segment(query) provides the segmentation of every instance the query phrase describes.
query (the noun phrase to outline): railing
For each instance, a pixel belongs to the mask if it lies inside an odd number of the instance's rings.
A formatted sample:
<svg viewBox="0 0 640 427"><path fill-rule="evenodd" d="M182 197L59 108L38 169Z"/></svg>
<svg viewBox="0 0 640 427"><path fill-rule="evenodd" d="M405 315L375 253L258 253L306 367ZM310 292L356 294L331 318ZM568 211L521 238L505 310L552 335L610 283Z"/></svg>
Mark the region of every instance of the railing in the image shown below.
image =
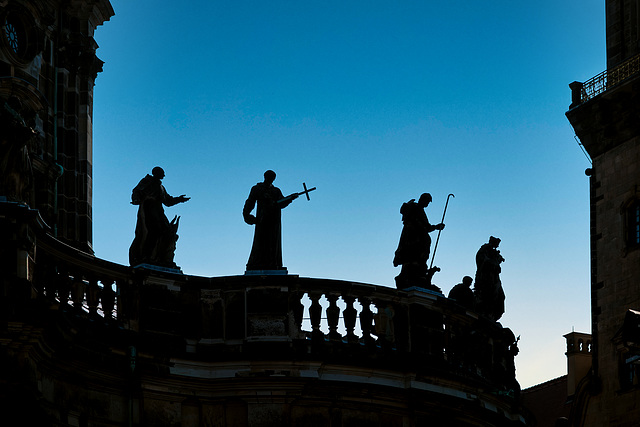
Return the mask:
<svg viewBox="0 0 640 427"><path fill-rule="evenodd" d="M73 308L76 314L95 319L102 317L140 335L140 351L185 357L189 354L214 355L218 358L235 357L239 352L256 359L273 357L281 352L266 353L260 350L260 345L280 346L300 358L325 357L329 354L345 363L375 363L396 369L399 359L409 366L420 365L489 384L498 390L516 390L514 359L517 350L513 333L468 311L451 300L423 290L403 291L367 284L289 276L172 277L147 270L132 271L125 277L118 277L121 270L100 270L85 263L73 263L71 259L59 258L57 264L57 273L53 281L45 281L45 294ZM118 294L111 290L114 283Z"/></svg>
<svg viewBox="0 0 640 427"><path fill-rule="evenodd" d="M92 319L102 318L107 322L119 319L120 294L122 289L127 287L133 280L132 268L113 263L97 258L64 244L50 236L42 236L37 242L37 260L32 284L37 292L50 301L65 307L69 306L73 308L76 313Z"/></svg>
<svg viewBox="0 0 640 427"><path fill-rule="evenodd" d="M33 276L28 279L36 298L50 302L50 308L70 308L76 321L100 321L137 336L139 350L168 357L196 357L235 358L240 354L256 359L292 356L295 360L332 357L342 364L378 364L387 369L409 368L429 369L483 383L493 389L508 392L519 388L515 379L514 357L517 353L516 339L511 331L481 317L439 294L417 288L401 291L386 287L336 280L303 278L296 276L231 276L211 278L170 274L142 268L135 269L99 259L67 246L45 233L40 233L36 240L37 256Z"/></svg>
<svg viewBox="0 0 640 427"><path fill-rule="evenodd" d="M572 107L579 105L615 86L628 78L640 73L640 55L630 59L618 66L610 70L606 70L583 83L575 82L570 85L572 92Z"/></svg>

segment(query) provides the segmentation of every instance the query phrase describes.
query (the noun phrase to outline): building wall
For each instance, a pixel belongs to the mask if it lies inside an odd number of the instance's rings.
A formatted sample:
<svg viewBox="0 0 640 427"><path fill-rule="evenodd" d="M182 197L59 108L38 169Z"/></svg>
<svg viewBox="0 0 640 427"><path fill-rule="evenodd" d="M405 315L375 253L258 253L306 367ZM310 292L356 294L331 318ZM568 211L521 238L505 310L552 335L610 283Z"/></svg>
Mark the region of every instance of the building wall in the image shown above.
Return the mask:
<svg viewBox="0 0 640 427"><path fill-rule="evenodd" d="M625 340L622 332L628 310L640 308L640 201L640 75L631 64L636 64L640 52L639 23L640 10L638 0L606 0L608 70L604 73L605 90L585 100L581 84L572 84L575 99L581 99L578 103L573 102L567 115L577 135L592 159L594 165L588 172L590 183L591 234L592 356L592 369L587 382L577 387L572 425L603 426L618 426L637 425L640 420L640 409L637 404L640 394L637 368L629 361L635 350Z"/></svg>
<svg viewBox="0 0 640 427"><path fill-rule="evenodd" d="M607 68L612 68L618 65L627 59L632 57L640 53L640 35L638 31L638 23L640 19L640 8L638 0L606 0L606 21L607 55Z"/></svg>
<svg viewBox="0 0 640 427"><path fill-rule="evenodd" d="M19 171L29 183L28 189L11 196L39 209L45 220L65 242L92 253L92 144L93 84L103 64L95 55L97 45L93 39L94 29L115 14L108 0L102 0L90 3L81 1L8 0L0 4L0 20L2 24L0 35L0 108L13 96L20 100L21 105L18 112L36 135L27 144L30 166ZM0 196L12 193L5 188L0 188ZM9 144L26 143L23 141L2 142Z"/></svg>
<svg viewBox="0 0 640 427"><path fill-rule="evenodd" d="M637 390L632 389L624 392L625 386L621 381L623 363L619 345L615 340L615 336L622 327L627 310L640 308L640 250L630 247L626 244L625 234L626 206L640 198L640 138L633 137L594 159L595 189L594 199L597 219L595 234L595 243L597 251L597 281L594 285L593 293L597 303L593 311L598 337L598 376L602 388L602 392L592 398L593 402L587 414L590 425L625 425L629 422L640 420L640 409L636 404L640 394Z"/></svg>

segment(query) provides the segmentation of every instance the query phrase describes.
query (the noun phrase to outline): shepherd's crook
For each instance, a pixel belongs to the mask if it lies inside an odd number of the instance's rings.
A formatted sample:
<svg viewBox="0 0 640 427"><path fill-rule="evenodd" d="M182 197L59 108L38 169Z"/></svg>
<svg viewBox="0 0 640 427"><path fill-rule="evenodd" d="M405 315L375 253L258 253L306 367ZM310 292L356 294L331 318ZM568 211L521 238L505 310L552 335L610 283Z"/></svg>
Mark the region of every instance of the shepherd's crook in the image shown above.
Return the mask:
<svg viewBox="0 0 640 427"><path fill-rule="evenodd" d="M434 261L437 247L440 235L442 230L439 230L432 257L430 268L434 267L433 266ZM444 223L444 220L449 200L449 198L453 196L455 198L454 194L449 194L447 198L442 218L441 223Z"/></svg>

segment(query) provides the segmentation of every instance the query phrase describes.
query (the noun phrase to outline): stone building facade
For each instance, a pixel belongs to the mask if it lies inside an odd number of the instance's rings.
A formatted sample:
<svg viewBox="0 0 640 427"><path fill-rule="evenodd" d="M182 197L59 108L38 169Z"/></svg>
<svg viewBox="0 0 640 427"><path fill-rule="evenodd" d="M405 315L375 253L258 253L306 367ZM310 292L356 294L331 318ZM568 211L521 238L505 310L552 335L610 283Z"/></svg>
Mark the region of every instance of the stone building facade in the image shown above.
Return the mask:
<svg viewBox="0 0 640 427"><path fill-rule="evenodd" d="M92 252L92 143L93 86L97 75L102 69L102 62L96 56L97 45L93 37L95 29L114 14L109 1L5 0L0 3L0 105L3 128L0 188L9 200L23 201L38 209L45 220L61 240L87 252Z"/></svg>
<svg viewBox="0 0 640 427"><path fill-rule="evenodd" d="M640 309L640 172L640 3L636 0L606 0L606 26L607 70L585 82L572 82L572 103L566 115L585 149L592 159L592 168L587 170L590 184L591 238L591 260L592 368L577 391L572 420L573 425L602 426L624 426L637 425L640 421L640 384L638 373L639 344L637 314L634 310Z"/></svg>

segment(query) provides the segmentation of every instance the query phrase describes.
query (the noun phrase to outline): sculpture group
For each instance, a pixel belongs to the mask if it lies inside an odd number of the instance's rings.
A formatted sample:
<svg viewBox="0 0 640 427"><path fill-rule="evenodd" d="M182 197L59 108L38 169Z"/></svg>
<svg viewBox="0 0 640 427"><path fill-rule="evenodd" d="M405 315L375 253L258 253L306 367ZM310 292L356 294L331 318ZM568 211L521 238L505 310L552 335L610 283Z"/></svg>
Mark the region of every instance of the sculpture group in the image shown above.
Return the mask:
<svg viewBox="0 0 640 427"><path fill-rule="evenodd" d="M146 175L132 191L132 204L139 206L134 240L129 251L130 265L135 266L144 264L174 269L179 269L174 261L179 221L178 215L170 222L165 215L163 205L168 207L190 200L186 195L175 197L169 195L162 184L165 174L163 168L155 167L150 175ZM274 185L276 174L273 170L267 170L262 181L252 187L243 207L242 214L245 222L255 227L253 242L245 274L287 274L282 259L281 211L303 194L309 199L309 192L316 188L307 189L305 183L303 192L291 194L285 197L280 189ZM439 230L436 246L441 232L445 227L444 218L449 199L453 194L448 195L441 223L430 224L425 210L433 200L431 194L423 193L418 200L412 199L402 204L400 210L403 226L398 246L393 261L394 266L401 266L401 273L395 278L397 289L418 288L441 292L432 282L433 275L441 270L433 265L435 253L431 254L431 232ZM501 239L491 236L488 243L482 245L476 255L475 288L471 290L472 278L467 276L449 292L449 297L468 309L472 309L492 321L497 321L503 315L505 297L500 280L501 264L504 260L497 248ZM427 264L431 256L431 265Z"/></svg>
<svg viewBox="0 0 640 427"><path fill-rule="evenodd" d="M476 254L476 266L475 287L471 291L471 286L473 279L469 276L465 276L460 283L453 287L449 293L448 297L456 301L465 308L473 310L492 321L498 321L504 313L504 306L505 296L499 275L501 271L500 264L505 261L497 248L500 242L498 238L491 236L488 243L483 244Z"/></svg>
<svg viewBox="0 0 640 427"><path fill-rule="evenodd" d="M431 282L434 274L440 271L439 267L433 265L435 250L429 266L428 261L431 251L431 240L430 233L436 230L441 231L445 228L444 222L433 225L429 222L425 210L433 200L431 194L423 193L418 200L412 199L402 205L400 209L403 225L399 243L393 261L394 266L403 265L400 274L395 278L397 289L422 288L440 292L442 291ZM481 314L486 318L492 321L499 320L504 312L504 303L505 297L499 276L501 269L500 264L505 261L497 248L500 242L498 238L491 236L488 243L482 245L476 255L476 263L477 267L474 290L470 289L473 279L469 276L465 276L460 284L456 285L449 293L449 298L454 299L460 304ZM445 215L450 194L445 205L442 221Z"/></svg>
<svg viewBox="0 0 640 427"><path fill-rule="evenodd" d="M178 238L177 232L179 224L179 217L175 216L170 222L164 212L163 205L168 207L185 202L191 199L184 195L173 197L169 195L162 184L162 180L165 176L164 170L160 167L154 167L151 175L146 175L133 190L131 203L138 206L138 211L135 232L135 237L130 247L129 254L129 261L132 266L147 264L174 269L178 268L174 261L174 255Z"/></svg>

